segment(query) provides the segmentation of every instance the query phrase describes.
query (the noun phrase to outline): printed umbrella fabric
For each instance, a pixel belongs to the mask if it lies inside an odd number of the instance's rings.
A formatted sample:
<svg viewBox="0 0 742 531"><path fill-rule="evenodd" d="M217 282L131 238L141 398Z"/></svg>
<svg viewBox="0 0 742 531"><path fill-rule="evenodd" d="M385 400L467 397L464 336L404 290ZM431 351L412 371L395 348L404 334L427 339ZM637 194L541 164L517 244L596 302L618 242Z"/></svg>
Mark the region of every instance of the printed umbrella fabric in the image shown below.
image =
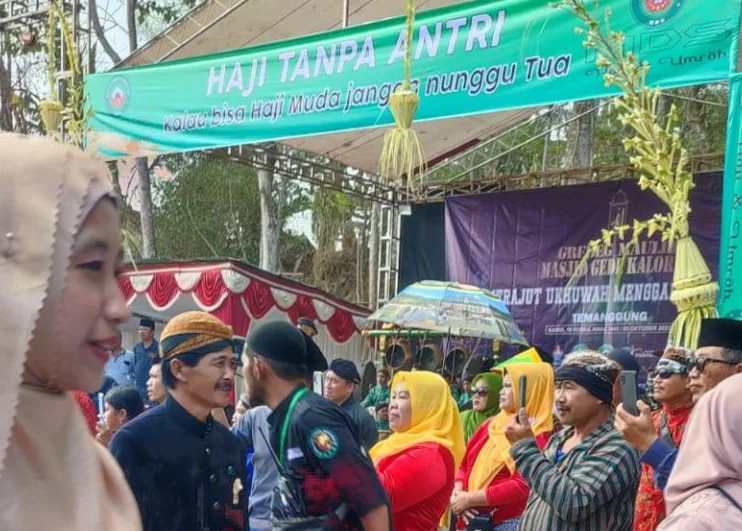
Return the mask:
<svg viewBox="0 0 742 531"><path fill-rule="evenodd" d="M403 328L413 328L448 333L455 336L474 337L498 340L509 343L528 344L523 335L514 322L507 306L498 298L488 290L473 286L450 282L422 281L409 286L369 317L367 321L376 321L393 324Z"/></svg>

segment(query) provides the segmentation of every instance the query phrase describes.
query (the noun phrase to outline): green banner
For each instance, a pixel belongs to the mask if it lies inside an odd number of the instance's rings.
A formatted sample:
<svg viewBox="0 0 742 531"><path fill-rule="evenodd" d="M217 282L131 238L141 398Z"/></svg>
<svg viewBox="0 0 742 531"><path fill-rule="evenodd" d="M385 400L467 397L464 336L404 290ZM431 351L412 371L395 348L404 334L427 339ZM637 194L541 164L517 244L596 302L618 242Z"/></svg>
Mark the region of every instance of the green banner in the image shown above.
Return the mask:
<svg viewBox="0 0 742 531"><path fill-rule="evenodd" d="M89 76L86 80L88 102L94 112L89 139L104 155L112 156L194 150L385 126L393 123L386 101L403 75L404 27L401 17L242 50ZM414 35L412 74L421 97L417 120L430 120L600 97L608 94L593 52L586 50L574 30L580 23L569 12L548 7L548 0L481 0L418 13ZM611 8L613 29L626 33L626 46L651 64L650 83L666 88L728 79L731 45L739 29L740 1L709 2L681 0L601 0L601 8Z"/></svg>
<svg viewBox="0 0 742 531"><path fill-rule="evenodd" d="M718 303L719 316L742 319L742 74L735 74L730 78L729 87L727 135L721 212L722 218L720 248L719 280L720 292Z"/></svg>

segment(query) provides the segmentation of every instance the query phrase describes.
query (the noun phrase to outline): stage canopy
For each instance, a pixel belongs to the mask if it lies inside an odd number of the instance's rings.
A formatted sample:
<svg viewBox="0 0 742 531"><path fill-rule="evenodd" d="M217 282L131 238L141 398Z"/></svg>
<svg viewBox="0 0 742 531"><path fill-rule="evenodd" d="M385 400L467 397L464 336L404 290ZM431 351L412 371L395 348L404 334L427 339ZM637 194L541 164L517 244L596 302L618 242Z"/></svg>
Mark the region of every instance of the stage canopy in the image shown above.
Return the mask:
<svg viewBox="0 0 742 531"><path fill-rule="evenodd" d="M318 328L317 343L328 358L343 357L355 360L359 365L373 359L373 352L359 330L369 310L344 301L315 288L266 272L244 263L229 261L142 263L125 271L120 280L120 285L134 316L123 328L127 346L135 344L138 317L148 316L158 322L157 332L161 331L165 323L174 316L185 311L200 310L211 313L233 327L236 339L241 344L251 324L267 320L285 320L295 323L299 317L308 317L314 320Z"/></svg>

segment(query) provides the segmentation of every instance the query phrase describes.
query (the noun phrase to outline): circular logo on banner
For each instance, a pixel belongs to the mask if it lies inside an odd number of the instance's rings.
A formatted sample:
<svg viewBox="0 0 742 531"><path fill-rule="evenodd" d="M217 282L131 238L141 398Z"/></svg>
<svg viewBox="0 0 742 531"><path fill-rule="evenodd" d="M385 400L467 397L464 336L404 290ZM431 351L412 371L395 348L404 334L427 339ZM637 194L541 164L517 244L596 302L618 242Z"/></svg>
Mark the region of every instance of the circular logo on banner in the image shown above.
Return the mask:
<svg viewBox="0 0 742 531"><path fill-rule="evenodd" d="M664 25L673 19L679 12L687 0L630 0L632 13L636 21L645 26L654 28Z"/></svg>
<svg viewBox="0 0 742 531"><path fill-rule="evenodd" d="M310 435L310 445L315 455L322 459L331 459L337 455L339 447L339 442L337 437L331 430L324 428L319 428L312 431Z"/></svg>
<svg viewBox="0 0 742 531"><path fill-rule="evenodd" d="M130 88L128 80L122 76L116 76L108 84L106 92L106 103L109 110L114 113L119 114L125 112L129 105L130 99Z"/></svg>

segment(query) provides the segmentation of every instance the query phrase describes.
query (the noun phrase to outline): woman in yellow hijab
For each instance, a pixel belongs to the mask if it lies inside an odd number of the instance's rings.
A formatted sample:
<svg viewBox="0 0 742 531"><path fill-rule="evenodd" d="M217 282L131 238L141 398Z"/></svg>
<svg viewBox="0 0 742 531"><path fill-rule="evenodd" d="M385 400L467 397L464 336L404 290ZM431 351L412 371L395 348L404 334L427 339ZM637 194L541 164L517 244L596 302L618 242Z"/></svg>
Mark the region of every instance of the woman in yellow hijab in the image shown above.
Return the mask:
<svg viewBox="0 0 742 531"><path fill-rule="evenodd" d="M553 430L554 376L551 365L541 362L533 363L513 363L504 368L505 373L500 398L500 413L484 422L469 441L464 459L456 475L455 489L451 501L451 507L458 517L459 528L463 529L471 518L480 515L492 514L493 531L516 531L520 517L524 511L529 491L527 484L517 473L509 452L511 446L505 436L505 429L510 418L517 413L521 376L527 376L525 409L530 417L537 443L543 448L548 441Z"/></svg>
<svg viewBox="0 0 742 531"><path fill-rule="evenodd" d="M463 431L457 406L444 379L437 374L425 371L397 372L392 380L389 413L389 426L393 433L385 440L375 445L370 453L382 483L390 499L395 529L399 531L436 531L442 518L446 513L454 484L455 471L460 464L465 451Z"/></svg>

